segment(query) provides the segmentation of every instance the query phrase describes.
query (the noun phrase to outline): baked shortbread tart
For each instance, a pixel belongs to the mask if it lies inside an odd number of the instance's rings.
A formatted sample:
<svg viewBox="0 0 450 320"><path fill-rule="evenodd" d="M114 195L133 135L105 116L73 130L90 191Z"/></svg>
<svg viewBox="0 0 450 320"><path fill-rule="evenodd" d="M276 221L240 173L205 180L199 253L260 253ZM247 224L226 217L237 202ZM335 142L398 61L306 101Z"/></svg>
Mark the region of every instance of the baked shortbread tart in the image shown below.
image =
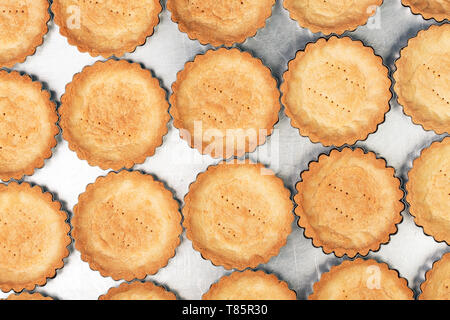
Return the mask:
<svg viewBox="0 0 450 320"><path fill-rule="evenodd" d="M409 6L414 14L421 14L425 19L429 19L433 18L437 21L442 21L446 19L450 19L450 0L402 0L402 2L405 6Z"/></svg>
<svg viewBox="0 0 450 320"><path fill-rule="evenodd" d="M371 16L375 14L377 7L381 5L384 0L343 0L335 1L313 0L284 0L284 7L289 11L291 18L297 21L301 26L309 29L314 33L321 32L325 34L330 34L332 33L341 34L348 30L351 31L355 29L359 26L365 24Z"/></svg>
<svg viewBox="0 0 450 320"><path fill-rule="evenodd" d="M44 296L42 294L35 292L37 293L33 293L23 292L19 294L12 294L7 297L6 300L36 300L40 301L49 300L54 300L50 297Z"/></svg>
<svg viewBox="0 0 450 320"><path fill-rule="evenodd" d="M127 283L123 283L118 287L111 288L106 294L99 297L99 300L176 300L176 296L172 292L168 291L164 288L156 285L151 282L138 282L140 281L129 284Z"/></svg>
<svg viewBox="0 0 450 320"><path fill-rule="evenodd" d="M312 239L314 245L322 248L326 254L333 252L338 257L345 255L353 257L359 254L365 256L372 250L378 250L381 244L389 242L390 235L398 231L396 226L402 219L401 212L404 207L402 202L403 192L400 188L400 181L394 175L394 169L386 166L386 162L381 159L377 159L375 153L366 153L361 149L344 148L342 151L334 150L328 155L320 155L318 162L310 163L309 170L302 173L302 181L297 184L298 193L294 199L298 205L295 212L300 218L298 224L305 229L305 236Z"/></svg>
<svg viewBox="0 0 450 320"><path fill-rule="evenodd" d="M313 285L313 293L309 296L308 300L413 300L414 293L408 286L407 280L400 277L397 271L389 269L388 265L384 263L379 263L374 260L369 260L357 259L353 261L348 260L337 266L332 267L330 271L323 274L320 280Z"/></svg>
<svg viewBox="0 0 450 320"><path fill-rule="evenodd" d="M173 21L178 24L180 31L184 32L192 39L198 40L203 44L210 44L214 46L219 46L223 45L230 46L235 43L245 41L247 38L255 35L257 30L264 27L267 19L270 17L275 0L228 0L224 1L208 0L167 0L167 9L171 12Z"/></svg>
<svg viewBox="0 0 450 320"><path fill-rule="evenodd" d="M450 132L450 92L449 88L450 80L450 24L444 24L440 26L434 25L427 30L420 31L416 37L409 40L408 46L403 49L400 54L400 59L396 62L397 70L394 74L395 82L395 90L398 96L398 101L403 107L406 114L412 117L412 122L422 125L425 130L433 130L439 134Z"/></svg>
<svg viewBox="0 0 450 320"><path fill-rule="evenodd" d="M66 91L61 100L62 106L58 109L61 116L60 123L64 138L68 141L70 149L76 152L80 159L87 160L90 165L106 169L118 170L124 167L130 168L137 163L143 163L147 157L152 156L163 141L163 137L168 131L167 124L170 119L165 91L161 88L158 80L152 76L150 71L143 69L138 63L132 63L122 60L109 60L105 62L98 62L91 66L86 67L81 73L75 75L72 82L66 87Z"/></svg>
<svg viewBox="0 0 450 320"><path fill-rule="evenodd" d="M48 0L2 0L0 3L0 28L1 32L0 51L0 67L12 67L17 63L21 63L25 61L26 57L34 54L37 47L43 43L43 39L48 30L47 23L50 19L49 8L49 4Z"/></svg>
<svg viewBox="0 0 450 320"><path fill-rule="evenodd" d="M184 225L187 230L187 237L192 241L194 249L200 252L205 259L209 259L215 265L220 265L228 269L239 269L254 268L262 263L267 263L271 258L279 253L281 247L285 245L294 219L292 212L293 207L289 190L285 188L281 179L275 176L273 172L261 165L247 161L243 162L237 161L209 167L207 171L200 174L191 186L185 198L185 205L183 209Z"/></svg>
<svg viewBox="0 0 450 320"><path fill-rule="evenodd" d="M409 180L406 185L407 193L406 199L410 205L410 212L415 218L416 224L423 227L425 233L434 237L436 241L444 241L450 245L450 203L449 199L450 187L450 138L446 138L441 142L436 142L432 144L430 148L424 150L419 158L414 161L413 167L409 173Z"/></svg>
<svg viewBox="0 0 450 320"><path fill-rule="evenodd" d="M288 71L284 75L284 82L281 87L283 94L282 101L293 126L300 130L300 134L309 137L312 142L320 142L324 145L328 146L332 145L339 146L346 144L353 145L356 141L366 139L369 134L375 132L379 124L383 122L385 113L389 110L389 101L392 96L390 90L391 82L388 76L388 70L383 64L381 57L375 55L373 49L366 47L359 41L354 41L347 37L343 38L333 37L327 40L322 38L315 43L308 44L304 51L299 51L295 59L290 62Z"/></svg>
<svg viewBox="0 0 450 320"><path fill-rule="evenodd" d="M421 286L421 294L418 299L425 300L450 300L450 253L446 253L440 260L434 263L432 269L427 272L425 277L426 279Z"/></svg>
<svg viewBox="0 0 450 320"><path fill-rule="evenodd" d="M76 247L81 253L82 260L88 262L91 268L100 272L102 276L109 276L116 280L123 279L130 281L134 279L144 279L147 275L154 274L168 264L169 259L175 255L175 250L180 242L180 235L182 231L179 207L171 192L164 187L163 183L154 180L152 176L136 172L122 171L118 173L111 172L105 177L98 178L94 184L88 185L85 192L80 195L78 203L74 208L74 216L72 220L74 238Z"/></svg>
<svg viewBox="0 0 450 320"><path fill-rule="evenodd" d="M67 247L71 242L69 235L70 227L66 222L67 214L61 210L61 204L53 199L51 193L44 193L38 185L33 187L27 183L18 184L12 181L9 185L0 184L0 289L5 292L14 291L19 292L24 289L33 290L36 285L43 286L47 280L56 274L56 270L62 268L64 264L63 259L69 255Z"/></svg>
<svg viewBox="0 0 450 320"><path fill-rule="evenodd" d="M36 168L41 168L44 164L44 160L52 156L52 149L57 143L55 136L60 132L57 124L58 118L55 105L50 99L50 93L42 88L42 83L35 81L34 83L30 77L14 71L9 73L0 69L0 179L6 181L13 179L19 180L25 175L31 175Z"/></svg>
<svg viewBox="0 0 450 320"><path fill-rule="evenodd" d="M248 53L242 52L237 49L222 49L216 51L212 50L196 57L193 62L188 62L185 66L184 70L178 73L177 80L172 86L173 94L170 99L172 107L170 111L174 119L174 124L180 131L181 137L203 154L209 154L216 158L228 158L232 156L242 157L246 152L253 152L257 146L263 144L268 136L272 133L274 124L278 121L278 114L281 106L279 100L280 95L277 84L270 71L260 60L253 57Z"/></svg>
<svg viewBox="0 0 450 320"><path fill-rule="evenodd" d="M287 283L278 279L275 275L271 274L269 275L262 271L255 271L247 270L243 272L235 272L228 276L224 276L216 283L212 285L208 292L203 295L202 299L205 300L296 300L296 294L294 291L290 290Z"/></svg>
<svg viewBox="0 0 450 320"><path fill-rule="evenodd" d="M296 58L289 63L289 69L284 75L284 82L281 88L283 94L282 101L293 126L299 129L301 135L307 136L314 142L320 142L324 145L328 146L332 145L339 146L346 144L353 145L356 141L366 139L369 134L375 132L379 124L383 122L385 114L389 109L389 101L392 96L390 90L391 82L388 76L388 70L383 64L381 57L375 55L373 49L366 47L359 41L354 41L347 37L342 38L332 37L328 39L319 39L316 43L308 44L304 50L297 53Z"/></svg>
<svg viewBox="0 0 450 320"><path fill-rule="evenodd" d="M144 44L147 38L153 34L155 26L159 23L159 13L163 10L159 0L98 0L94 1L78 0L53 0L52 10L55 16L55 22L59 27L60 33L68 39L69 44L76 46L80 52L87 52L92 56L102 56L106 58L113 56L120 57L127 53L134 51L137 47Z"/></svg>

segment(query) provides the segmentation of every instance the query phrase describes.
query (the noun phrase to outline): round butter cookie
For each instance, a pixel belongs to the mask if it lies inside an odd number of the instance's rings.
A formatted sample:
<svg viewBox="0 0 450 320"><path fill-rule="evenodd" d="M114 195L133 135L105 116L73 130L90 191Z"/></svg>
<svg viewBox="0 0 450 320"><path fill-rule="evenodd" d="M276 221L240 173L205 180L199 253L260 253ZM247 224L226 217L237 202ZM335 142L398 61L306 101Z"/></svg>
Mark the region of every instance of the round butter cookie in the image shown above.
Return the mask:
<svg viewBox="0 0 450 320"><path fill-rule="evenodd" d="M400 58L396 63L397 71L393 74L396 82L394 88L398 96L398 101L403 107L406 114L412 117L412 122L422 125L425 130L434 130L437 134L450 133L450 24L445 24L440 26L434 25L427 30L418 32L417 37L410 39L407 46L400 52Z"/></svg>
<svg viewBox="0 0 450 320"><path fill-rule="evenodd" d="M122 171L118 173L111 172L105 177L99 177L94 184L88 185L85 192L80 195L78 203L74 208L74 217L72 221L75 246L81 253L82 260L88 262L92 269L100 272L102 276L109 276L116 280L123 279L127 281L144 278L148 275L153 274L168 264L169 259L175 255L175 249L180 244L181 226L181 217L178 204L171 192L164 187L163 183L154 180L152 176L136 172Z"/></svg>
<svg viewBox="0 0 450 320"><path fill-rule="evenodd" d="M288 71L284 75L284 82L281 88L283 94L282 101L293 126L299 129L301 135L307 136L315 143L319 142L326 146L341 146L345 144L352 145L357 141L366 139L370 133L375 132L379 124L384 121L385 114L389 109L389 101L392 96L390 90L391 82L388 76L388 70L383 64L381 57L375 55L373 49L366 47L359 41L354 41L347 37L341 38L333 37L327 40L323 38L314 43L306 45L305 51L299 51L295 59L290 62Z"/></svg>
<svg viewBox="0 0 450 320"><path fill-rule="evenodd" d="M49 4L48 0L2 0L0 3L0 28L1 32L0 51L0 68L5 67L9 68L13 66L17 63L21 63L25 61L26 57L34 54L37 47L43 43L44 37L48 30L47 23L50 19L49 8Z"/></svg>
<svg viewBox="0 0 450 320"><path fill-rule="evenodd" d="M440 260L434 263L432 269L427 272L425 277L426 279L421 286L421 294L418 299L425 300L450 300L450 253L446 253Z"/></svg>
<svg viewBox="0 0 450 320"><path fill-rule="evenodd" d="M30 77L14 71L9 73L0 69L0 179L6 181L13 179L20 180L25 175L33 175L35 168L41 168L44 164L44 160L52 156L52 149L57 143L55 136L60 132L57 125L58 117L55 104L50 99L50 92L43 90L40 82L33 82Z"/></svg>
<svg viewBox="0 0 450 320"><path fill-rule="evenodd" d="M344 148L342 151L334 150L328 155L321 155L318 161L310 164L308 171L303 172L301 176L302 180L296 186L298 193L294 199L298 205L295 211L300 218L298 224L305 229L305 236L312 239L314 245L322 248L326 254L333 252L338 257L345 255L353 257L358 254L367 255L370 250L378 250L381 244L389 242L390 235L397 231L396 224L400 223L402 219L401 212L404 208L402 201L403 192L400 188L400 181L394 175L394 169L386 166L386 162L381 159L377 159L374 153L366 153L361 149Z"/></svg>
<svg viewBox="0 0 450 320"><path fill-rule="evenodd" d="M341 34L348 30L352 31L361 25L365 24L371 16L375 14L377 7L383 3L383 0L294 0L284 0L284 7L289 11L291 18L297 21L301 26L309 29L314 33L321 32L325 34L330 34L332 33Z"/></svg>
<svg viewBox="0 0 450 320"><path fill-rule="evenodd" d="M223 266L227 269L240 269L253 268L268 261L279 253L281 247L286 244L287 238L291 231L291 226L294 218L292 214L293 204L290 198L290 192L284 186L282 180L275 176L273 172L266 168L261 164L255 164L249 161L243 162L239 161L210 166L206 172L200 174L191 186L185 198L185 205L183 209L184 225L187 230L187 237L192 241L194 249L200 252L205 259L211 260L213 264Z"/></svg>
<svg viewBox="0 0 450 320"><path fill-rule="evenodd" d="M168 291L164 288L156 285L151 282L134 282L130 284L124 282L118 287L111 288L106 294L99 297L99 300L176 300L176 296L172 292Z"/></svg>
<svg viewBox="0 0 450 320"><path fill-rule="evenodd" d="M168 112L169 107L166 97L166 92L161 88L158 80L152 76L150 71L143 69L138 63L132 63L122 60L109 60L105 62L98 62L91 66L86 67L81 73L75 75L72 82L66 87L66 91L61 100L62 106L58 109L61 116L60 123L64 138L68 141L70 149L76 152L80 159L87 160L90 165L106 169L119 170L124 167L130 168L139 163L143 163L147 157L153 156L156 150L163 142L163 137L168 131L167 124L171 118Z"/></svg>
<svg viewBox="0 0 450 320"><path fill-rule="evenodd" d="M400 277L397 271L390 269L386 263L379 263L374 260L369 260L357 259L353 261L348 260L337 266L332 267L330 271L323 274L320 280L313 285L313 293L309 296L308 300L413 300L414 293L408 286L407 280Z"/></svg>
<svg viewBox="0 0 450 320"><path fill-rule="evenodd" d="M67 214L61 210L61 204L53 199L51 193L44 193L38 185L33 187L27 183L18 184L12 181L9 185L0 184L0 289L5 292L14 291L19 292L24 289L33 290L36 285L45 285L47 279L55 276L56 270L62 268L64 264L63 259L70 255L67 246L72 242L69 236L70 226L66 222Z"/></svg>
<svg viewBox="0 0 450 320"><path fill-rule="evenodd" d="M278 279L275 275L271 274L269 275L262 271L255 271L247 270L243 272L235 272L228 276L224 276L216 283L212 285L208 292L203 295L202 299L205 300L296 300L296 294L294 291L290 290L287 283Z"/></svg>
<svg viewBox="0 0 450 320"><path fill-rule="evenodd" d="M421 14L425 19L429 19L433 18L437 21L442 21L446 19L449 20L450 18L450 0L402 0L402 2L405 6L409 6L414 14Z"/></svg>
<svg viewBox="0 0 450 320"><path fill-rule="evenodd" d="M198 40L203 44L210 44L217 47L223 45L230 46L235 43L245 41L247 38L255 35L258 29L262 28L266 25L266 20L270 17L275 0L227 0L223 1L211 0L167 0L167 8L172 14L172 20L178 24L180 31L188 34L189 38Z"/></svg>
<svg viewBox="0 0 450 320"><path fill-rule="evenodd" d="M69 44L76 46L80 52L88 52L92 57L101 56L108 58L112 56L120 57L127 53L134 51L137 47L144 44L147 38L153 34L155 26L159 23L159 13L163 10L159 0L53 0L52 10L55 16L55 22L59 27L60 33L68 39Z"/></svg>
<svg viewBox="0 0 450 320"><path fill-rule="evenodd" d="M439 242L444 241L450 245L450 203L449 199L450 189L450 138L446 138L441 142L436 142L432 144L430 148L424 150L419 158L414 161L413 167L409 173L409 180L406 185L407 193L406 199L410 205L410 212L415 218L416 224L423 227L425 233L434 237L435 240Z"/></svg>
<svg viewBox="0 0 450 320"><path fill-rule="evenodd" d="M184 70L178 73L177 80L172 86L173 94L170 99L172 107L170 111L174 119L174 126L180 129L180 136L203 154L209 154L215 158L228 158L232 156L240 157L249 152L253 152L257 146L265 143L267 136L272 133L273 127L278 120L278 114L281 106L279 100L280 95L277 84L270 71L259 59L253 57L248 53L242 52L237 49L222 49L216 51L211 50L202 55L198 55L193 61L186 64Z"/></svg>

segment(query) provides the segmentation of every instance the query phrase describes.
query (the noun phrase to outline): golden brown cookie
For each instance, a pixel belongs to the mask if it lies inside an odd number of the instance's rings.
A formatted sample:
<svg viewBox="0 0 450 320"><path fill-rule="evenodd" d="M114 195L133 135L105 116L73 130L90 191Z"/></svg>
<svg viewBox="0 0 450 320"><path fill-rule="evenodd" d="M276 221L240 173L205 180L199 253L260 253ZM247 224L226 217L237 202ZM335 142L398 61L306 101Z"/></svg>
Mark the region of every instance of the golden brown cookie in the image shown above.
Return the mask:
<svg viewBox="0 0 450 320"><path fill-rule="evenodd" d="M167 9L171 12L173 21L178 24L180 30L188 35L190 39L198 40L203 44L211 44L214 46L219 46L223 45L230 46L238 42L243 42L247 38L255 35L257 30L264 27L267 19L270 17L275 0L245 0L247 1L235 0L220 1L212 0L167 0Z"/></svg>
<svg viewBox="0 0 450 320"><path fill-rule="evenodd" d="M99 297L99 300L176 300L176 296L171 292L160 286L156 285L151 282L134 282L130 284L124 282L118 287L111 288L106 294Z"/></svg>
<svg viewBox="0 0 450 320"><path fill-rule="evenodd" d="M262 271L255 271L247 270L243 272L235 272L228 276L224 276L216 283L212 285L208 292L203 295L202 299L205 300L296 300L296 294L294 291L290 290L287 283L278 279L275 275L271 274L269 275Z"/></svg>
<svg viewBox="0 0 450 320"><path fill-rule="evenodd" d="M390 90L391 82L388 76L388 69L383 65L381 57L375 55L373 49L366 47L359 41L354 41L347 37L342 38L332 37L327 40L323 38L312 44L307 45L305 51L299 51L295 59L290 62L288 71L284 74L284 82L281 88L283 94L282 101L293 126L299 129L301 134L308 137L314 142L320 142L327 146L333 145L340 146L346 144L353 145L356 141L366 139L369 134L375 132L379 124L383 122L385 114L389 109L389 101L392 96Z"/></svg>
<svg viewBox="0 0 450 320"><path fill-rule="evenodd" d="M0 28L1 32L0 51L0 67L12 67L17 63L21 63L25 61L26 57L34 54L37 47L43 43L43 39L48 30L47 23L50 19L49 10L49 2L46 0L2 0L0 3Z"/></svg>
<svg viewBox="0 0 450 320"><path fill-rule="evenodd" d="M44 296L42 294L35 292L37 293L33 293L23 292L19 294L12 294L7 297L6 300L43 300L41 301L48 300L55 300L50 297Z"/></svg>
<svg viewBox="0 0 450 320"><path fill-rule="evenodd" d="M0 184L0 289L5 292L12 290L18 292L24 289L33 290L36 285L44 285L48 279L54 276L57 269L62 268L64 264L63 259L69 255L67 247L72 241L68 235L70 228L66 222L67 216L61 209L61 204L53 199L51 193L44 193L40 187L36 186L32 187L27 183L18 184L12 181L9 185Z"/></svg>
<svg viewBox="0 0 450 320"><path fill-rule="evenodd" d="M377 158L373 152L365 153L360 149L345 148L341 151L334 150L328 155L320 155L318 162L310 163L309 170L302 173L302 181L297 184L298 193L294 199L298 205L295 211L299 218L299 226L305 228L305 236L312 239L315 246L322 247L325 253L333 252L339 257L346 255L353 257L358 254L367 255L370 250L378 250L381 244L389 242L390 235L396 232L396 226L402 219L401 212L404 207L402 203L403 193L400 189L400 181L394 175L394 169L386 166L386 161Z"/></svg>
<svg viewBox="0 0 450 320"><path fill-rule="evenodd" d="M170 119L165 91L161 88L158 80L152 76L150 71L143 69L138 63L132 63L122 60L109 60L105 62L98 62L91 66L86 67L82 72L74 76L73 81L66 87L66 91L61 100L62 104L59 110L61 117L60 123L64 137L69 143L70 149L76 152L79 158L88 161L90 165L106 169L118 170L124 167L130 168L137 163L142 163L155 153L156 148L162 144L164 135L168 132L167 124Z"/></svg>
<svg viewBox="0 0 450 320"><path fill-rule="evenodd" d="M419 158L414 161L413 167L409 173L409 180L406 187L408 193L406 198L410 206L410 212L415 218L416 224L423 227L425 233L433 236L436 241L444 241L450 245L450 203L449 199L450 189L450 138L446 138L441 142L436 142L432 144L430 148L424 150Z"/></svg>
<svg viewBox="0 0 450 320"><path fill-rule="evenodd" d="M144 44L147 38L153 34L155 26L159 23L159 14L162 10L160 0L54 0L52 7L55 17L55 22L59 27L60 33L68 39L69 44L77 46L80 52L87 52L93 57L101 55L106 58L113 56L120 57L127 53L134 51L137 47Z"/></svg>
<svg viewBox="0 0 450 320"><path fill-rule="evenodd" d="M184 225L187 230L187 236L193 243L194 249L200 252L205 259L211 260L213 264L224 266L227 270L232 268L242 270L249 267L253 268L268 261L279 253L281 247L285 245L287 238L291 231L291 225L294 219L292 213L293 205L290 199L290 192L285 188L281 179L275 176L273 172L266 168L261 164L255 164L249 161L243 162L222 163L209 167L207 171L200 174L191 186L185 198L185 205L183 209Z"/></svg>
<svg viewBox="0 0 450 320"><path fill-rule="evenodd" d="M172 86L173 94L170 99L172 107L170 112L174 118L174 124L180 131L181 137L204 154L209 154L216 158L228 158L232 156L242 156L247 152L253 152L257 146L263 144L268 136L272 133L274 124L278 121L278 113L280 109L279 95L276 82L268 68L264 66L260 60L252 57L249 53L242 52L237 49L222 49L216 51L211 50L202 55L197 56L194 61L186 64L184 70L178 73L177 80Z"/></svg>
<svg viewBox="0 0 450 320"><path fill-rule="evenodd" d="M58 118L55 105L50 99L50 93L42 89L42 83L33 81L29 76L20 74L14 71L9 73L0 69L0 179L6 181L13 179L19 180L25 175L31 175L36 168L41 168L44 164L44 160L52 156L52 149L57 143L55 136L59 131L57 124Z"/></svg>
<svg viewBox="0 0 450 320"><path fill-rule="evenodd" d="M397 271L389 269L388 265L384 263L379 263L374 260L369 260L357 259L353 261L348 260L337 266L332 267L330 271L323 274L320 280L314 284L313 289L314 293L309 296L308 300L413 300L413 292L408 286L407 280L400 277Z"/></svg>
<svg viewBox="0 0 450 320"><path fill-rule="evenodd" d="M94 184L88 185L85 192L80 195L78 203L74 208L74 217L72 221L75 246L81 253L82 260L88 262L91 268L100 272L102 276L109 276L116 280L123 279L130 281L134 279L142 279L147 275L156 273L159 269L167 265L169 259L174 256L176 247L180 244L181 224L181 217L178 204L171 192L164 187L163 183L154 180L152 176L136 172L122 171L118 173L111 172L105 177L98 178Z"/></svg>
<svg viewBox="0 0 450 320"><path fill-rule="evenodd" d="M351 31L355 29L359 26L365 24L371 16L375 14L377 7L382 4L383 0L341 0L337 1L311 0L284 0L284 7L289 11L291 18L297 21L301 26L309 29L314 33L321 32L325 34L330 34L332 33L341 34L348 30Z"/></svg>
<svg viewBox="0 0 450 320"><path fill-rule="evenodd" d="M445 24L440 26L434 25L427 30L418 32L417 37L410 39L407 46L402 50L400 59L396 62L397 70L394 74L395 82L395 90L398 96L398 101L403 107L406 114L412 117L413 122L422 125L425 130L433 130L439 134L450 132L450 92L449 88L450 80L450 24Z"/></svg>
<svg viewBox="0 0 450 320"><path fill-rule="evenodd" d="M421 285L421 290L422 292L418 299L425 300L450 300L450 253L446 253L440 260L434 263L432 269L427 272L425 278L427 279Z"/></svg>
<svg viewBox="0 0 450 320"><path fill-rule="evenodd" d="M442 21L446 19L450 19L450 0L402 0L402 2L405 6L409 6L414 14L421 14L425 19L429 19L433 18L437 21Z"/></svg>

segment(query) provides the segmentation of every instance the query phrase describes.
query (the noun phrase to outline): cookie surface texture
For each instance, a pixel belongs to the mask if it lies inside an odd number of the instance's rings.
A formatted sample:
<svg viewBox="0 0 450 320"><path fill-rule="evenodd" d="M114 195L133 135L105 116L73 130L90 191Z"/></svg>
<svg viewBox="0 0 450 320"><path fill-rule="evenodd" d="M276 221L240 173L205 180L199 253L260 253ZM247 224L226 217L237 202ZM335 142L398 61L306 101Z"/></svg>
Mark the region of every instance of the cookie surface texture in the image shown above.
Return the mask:
<svg viewBox="0 0 450 320"><path fill-rule="evenodd" d="M189 192L185 198L185 205L183 209L184 225L187 230L187 236L193 243L193 247L214 264L223 266L228 269L234 268L242 270L248 267L253 268L262 263L268 262L270 258L278 254L281 247L285 245L287 238L291 231L291 225L293 221L292 209L293 205L290 199L290 192L284 186L282 181L262 165L247 161L235 163L223 163L216 166L209 167L207 171L198 176L196 182L191 184Z"/></svg>

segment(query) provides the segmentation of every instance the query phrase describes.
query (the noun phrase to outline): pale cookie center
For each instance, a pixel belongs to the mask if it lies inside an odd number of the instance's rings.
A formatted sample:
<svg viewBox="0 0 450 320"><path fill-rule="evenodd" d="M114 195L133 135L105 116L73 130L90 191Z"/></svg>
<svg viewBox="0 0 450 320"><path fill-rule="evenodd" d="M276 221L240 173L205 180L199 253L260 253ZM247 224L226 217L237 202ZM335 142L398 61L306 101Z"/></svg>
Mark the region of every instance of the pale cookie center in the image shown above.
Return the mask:
<svg viewBox="0 0 450 320"><path fill-rule="evenodd" d="M258 103L253 97L252 88L239 82L229 80L233 76L229 76L223 79L206 79L200 83L202 92L200 100L194 98L193 102L199 104L193 107L199 109L199 119L205 129L214 128L223 130L236 128L243 129L250 127L253 122L253 118L252 113L256 111L257 107L253 107Z"/></svg>
<svg viewBox="0 0 450 320"><path fill-rule="evenodd" d="M440 286L438 289L437 295L436 296L441 298L443 300L450 300L450 279L446 278L448 279L443 279L441 283L440 282Z"/></svg>
<svg viewBox="0 0 450 320"><path fill-rule="evenodd" d="M214 127L228 127L223 125L242 121L242 118L246 118L244 112L251 112L251 105L245 99L249 94L248 89L244 88L237 88L235 87L231 90L226 87L226 84L220 84L216 85L205 83L202 84L204 90L208 95L208 100L205 104L209 107L202 112L203 118L207 126Z"/></svg>
<svg viewBox="0 0 450 320"><path fill-rule="evenodd" d="M320 226L326 226L345 237L353 237L357 238L358 234L366 232L365 226L369 225L374 222L374 215L378 214L379 202L372 189L377 185L372 177L368 175L364 169L357 167L347 167L338 169L323 179L319 186L315 197L315 201L317 206L312 217L312 221L320 228Z"/></svg>
<svg viewBox="0 0 450 320"><path fill-rule="evenodd" d="M450 207L449 203L450 197L450 177L448 173L450 170L450 166L448 164L436 171L430 178L430 184L427 188L425 198L429 208L432 208L431 214L438 219L442 219L450 223Z"/></svg>
<svg viewBox="0 0 450 320"><path fill-rule="evenodd" d="M442 62L442 66L438 65L432 61L428 61L419 65L417 72L417 78L416 78L419 83L417 87L418 93L427 96L431 95L433 100L439 105L443 106L447 109L450 108L450 96L448 88L448 84L450 83L450 77L448 73L445 69L445 62ZM440 59L438 58L435 60L440 61Z"/></svg>
<svg viewBox="0 0 450 320"><path fill-rule="evenodd" d="M242 15L242 13L248 6L247 4L248 0L245 1L241 0L189 0L188 3L190 10L193 15L200 16L212 16L219 20L225 21L229 20L234 21L238 23Z"/></svg>
<svg viewBox="0 0 450 320"><path fill-rule="evenodd" d="M4 41L12 41L17 40L18 36L24 32L28 26L27 22L28 20L28 9L26 4L24 4L20 1L14 1L6 0L6 3L2 0L0 4L0 21L1 39Z"/></svg>
<svg viewBox="0 0 450 320"><path fill-rule="evenodd" d="M364 77L359 70L341 63L332 61L327 61L313 68L314 73L309 75L307 80L305 76L306 98L306 105L308 109L312 109L317 118L324 118L330 121L330 126L338 127L336 129L342 129L342 122L352 122L352 119L359 117L366 97L366 86Z"/></svg>
<svg viewBox="0 0 450 320"><path fill-rule="evenodd" d="M47 226L41 220L38 213L34 212L32 208L9 208L2 207L0 211L0 268L4 268L12 270L18 268L25 269L32 266L40 261L46 253L46 246L45 239L49 234Z"/></svg>
<svg viewBox="0 0 450 320"><path fill-rule="evenodd" d="M13 158L12 155L19 154L25 149L33 143L35 136L39 134L39 129L35 126L39 124L38 117L30 106L28 101L21 97L15 97L14 102L7 97L0 97L0 159L4 162L0 164L0 167L5 164L9 163L9 159Z"/></svg>
<svg viewBox="0 0 450 320"><path fill-rule="evenodd" d="M381 297L389 298L390 296L388 292L383 288L375 288L371 289L367 288L367 284L363 281L361 281L361 287L342 289L342 291L339 295L338 299L347 300L377 300Z"/></svg>
<svg viewBox="0 0 450 320"><path fill-rule="evenodd" d="M146 10L140 4L135 1L121 0L78 0L78 3L81 9L81 22L84 26L93 27L91 28L97 27L115 32L118 28L121 29L126 28L126 26L133 23L138 18L142 16L141 12ZM93 29L94 33L97 30Z"/></svg>
<svg viewBox="0 0 450 320"><path fill-rule="evenodd" d="M101 145L116 146L125 146L140 138L141 130L143 126L141 122L145 119L144 112L145 107L142 94L135 89L122 83L118 85L101 84L92 87L88 92L85 105L78 122L83 128L82 132L91 140Z"/></svg>
<svg viewBox="0 0 450 320"><path fill-rule="evenodd" d="M261 208L270 208L262 196L255 196L251 197L245 194L249 191L243 192L237 186L233 190L229 189L225 192L218 192L214 204L215 211L210 213L211 215L210 220L215 227L216 233L219 238L227 242L232 242L236 244L244 243L248 245L253 243L260 244L258 239L264 236L264 230L270 227L270 222Z"/></svg>
<svg viewBox="0 0 450 320"><path fill-rule="evenodd" d="M141 204L127 205L122 200L109 200L97 207L96 213L93 223L93 227L98 233L98 237L103 241L104 247L114 256L120 256L123 258L132 254L144 251L158 241L160 229L156 216L149 210L150 204L144 205Z"/></svg>

